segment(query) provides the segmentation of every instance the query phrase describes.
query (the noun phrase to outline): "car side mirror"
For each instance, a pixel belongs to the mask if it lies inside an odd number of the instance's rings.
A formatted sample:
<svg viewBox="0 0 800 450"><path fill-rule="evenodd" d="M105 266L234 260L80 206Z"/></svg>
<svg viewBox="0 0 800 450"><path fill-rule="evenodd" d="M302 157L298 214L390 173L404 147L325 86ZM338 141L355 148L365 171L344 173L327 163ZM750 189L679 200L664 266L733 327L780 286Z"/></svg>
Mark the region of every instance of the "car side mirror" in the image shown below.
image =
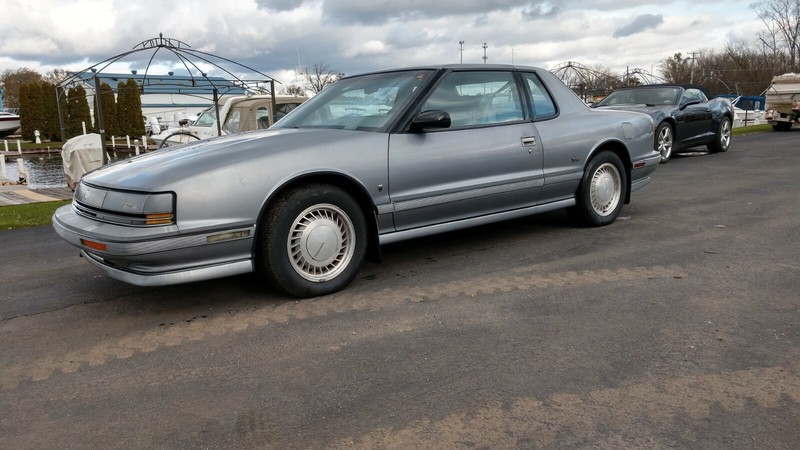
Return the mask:
<svg viewBox="0 0 800 450"><path fill-rule="evenodd" d="M696 99L691 99L684 102L682 102L680 106L680 110L684 110L687 107L693 105L702 103L700 100Z"/></svg>
<svg viewBox="0 0 800 450"><path fill-rule="evenodd" d="M446 111L440 110L429 110L419 113L412 121L412 129L419 131L427 129L440 129L449 128L451 125L451 117Z"/></svg>

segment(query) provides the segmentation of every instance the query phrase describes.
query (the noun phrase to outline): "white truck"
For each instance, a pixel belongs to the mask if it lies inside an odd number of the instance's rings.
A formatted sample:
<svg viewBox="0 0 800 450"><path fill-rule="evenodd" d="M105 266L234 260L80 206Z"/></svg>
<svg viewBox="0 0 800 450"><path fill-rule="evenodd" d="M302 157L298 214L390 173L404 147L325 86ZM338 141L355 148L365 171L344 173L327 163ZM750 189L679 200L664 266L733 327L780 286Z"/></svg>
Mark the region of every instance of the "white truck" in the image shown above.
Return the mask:
<svg viewBox="0 0 800 450"><path fill-rule="evenodd" d="M793 124L800 124L800 74L790 73L773 77L770 87L765 91L766 103L765 107L767 111L766 119L776 131L783 131L791 129Z"/></svg>
<svg viewBox="0 0 800 450"><path fill-rule="evenodd" d="M219 106L219 114L222 118L219 129L223 135L268 128L274 123L307 99L299 96L275 96L276 107L273 112L271 106L273 96L267 95L233 96ZM195 121L182 123L177 127L171 127L150 137L159 147L180 144L202 139L218 136L217 117L217 110L213 105L200 114Z"/></svg>

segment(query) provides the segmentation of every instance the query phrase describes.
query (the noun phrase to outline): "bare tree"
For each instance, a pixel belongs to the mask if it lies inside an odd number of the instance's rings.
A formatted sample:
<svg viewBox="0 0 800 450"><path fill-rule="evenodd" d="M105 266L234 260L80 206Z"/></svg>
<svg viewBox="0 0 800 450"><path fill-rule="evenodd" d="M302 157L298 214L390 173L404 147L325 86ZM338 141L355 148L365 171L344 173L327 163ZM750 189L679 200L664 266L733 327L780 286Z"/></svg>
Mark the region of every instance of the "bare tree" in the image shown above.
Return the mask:
<svg viewBox="0 0 800 450"><path fill-rule="evenodd" d="M306 68L302 74L308 89L315 93L319 93L327 86L332 84L342 78L345 74L333 71L326 63L315 63L310 71Z"/></svg>
<svg viewBox="0 0 800 450"><path fill-rule="evenodd" d="M797 70L800 57L800 0L765 0L752 5L753 9L765 25L767 30L759 34L759 39L766 49L771 49L774 53L783 52L787 54L789 62L789 70Z"/></svg>
<svg viewBox="0 0 800 450"><path fill-rule="evenodd" d="M306 96L305 90L302 86L294 85L288 85L283 89L283 93L287 95L290 95L304 97Z"/></svg>
<svg viewBox="0 0 800 450"><path fill-rule="evenodd" d="M675 83L684 84L692 82L692 73L693 67L691 66L692 58L684 58L682 53L677 53L672 57L666 58L659 63L659 68L665 80L670 83Z"/></svg>
<svg viewBox="0 0 800 450"><path fill-rule="evenodd" d="M0 84L4 84L4 106L10 108L19 108L21 103L20 94L20 85L27 84L38 83L42 81L42 76L37 72L28 68L22 68L15 70L7 69L0 74Z"/></svg>
<svg viewBox="0 0 800 450"><path fill-rule="evenodd" d="M44 81L57 85L71 73L67 69L61 68L56 68L44 74Z"/></svg>

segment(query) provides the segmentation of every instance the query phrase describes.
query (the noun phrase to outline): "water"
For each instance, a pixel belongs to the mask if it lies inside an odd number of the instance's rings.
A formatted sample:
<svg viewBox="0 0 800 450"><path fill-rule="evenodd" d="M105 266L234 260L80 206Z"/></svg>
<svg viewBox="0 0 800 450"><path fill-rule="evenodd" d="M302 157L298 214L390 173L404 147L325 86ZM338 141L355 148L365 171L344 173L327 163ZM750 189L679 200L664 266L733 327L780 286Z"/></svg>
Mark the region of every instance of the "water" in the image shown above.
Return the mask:
<svg viewBox="0 0 800 450"><path fill-rule="evenodd" d="M22 158L26 169L28 173L28 186L35 189L40 188L67 187L66 178L63 169L63 164L60 151L53 151L52 153L46 154L24 155L6 155L6 178L12 181L18 181L18 172L17 159ZM109 152L112 161L127 158L133 154L129 153L117 153Z"/></svg>

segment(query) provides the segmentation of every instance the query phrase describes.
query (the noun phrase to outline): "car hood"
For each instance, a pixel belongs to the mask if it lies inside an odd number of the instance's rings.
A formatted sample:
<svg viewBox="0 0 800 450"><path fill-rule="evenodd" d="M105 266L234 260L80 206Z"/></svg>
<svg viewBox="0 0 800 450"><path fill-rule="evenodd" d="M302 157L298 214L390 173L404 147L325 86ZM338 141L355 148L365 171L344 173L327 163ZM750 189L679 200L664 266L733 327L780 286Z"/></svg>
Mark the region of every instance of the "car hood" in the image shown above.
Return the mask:
<svg viewBox="0 0 800 450"><path fill-rule="evenodd" d="M126 190L153 191L165 188L171 181L188 178L219 167L240 164L250 164L255 161L289 152L298 152L305 148L317 146L321 143L342 142L372 133L360 131L321 129L275 129L255 131L203 140L196 143L162 149L105 166L85 175L82 180L97 186Z"/></svg>

